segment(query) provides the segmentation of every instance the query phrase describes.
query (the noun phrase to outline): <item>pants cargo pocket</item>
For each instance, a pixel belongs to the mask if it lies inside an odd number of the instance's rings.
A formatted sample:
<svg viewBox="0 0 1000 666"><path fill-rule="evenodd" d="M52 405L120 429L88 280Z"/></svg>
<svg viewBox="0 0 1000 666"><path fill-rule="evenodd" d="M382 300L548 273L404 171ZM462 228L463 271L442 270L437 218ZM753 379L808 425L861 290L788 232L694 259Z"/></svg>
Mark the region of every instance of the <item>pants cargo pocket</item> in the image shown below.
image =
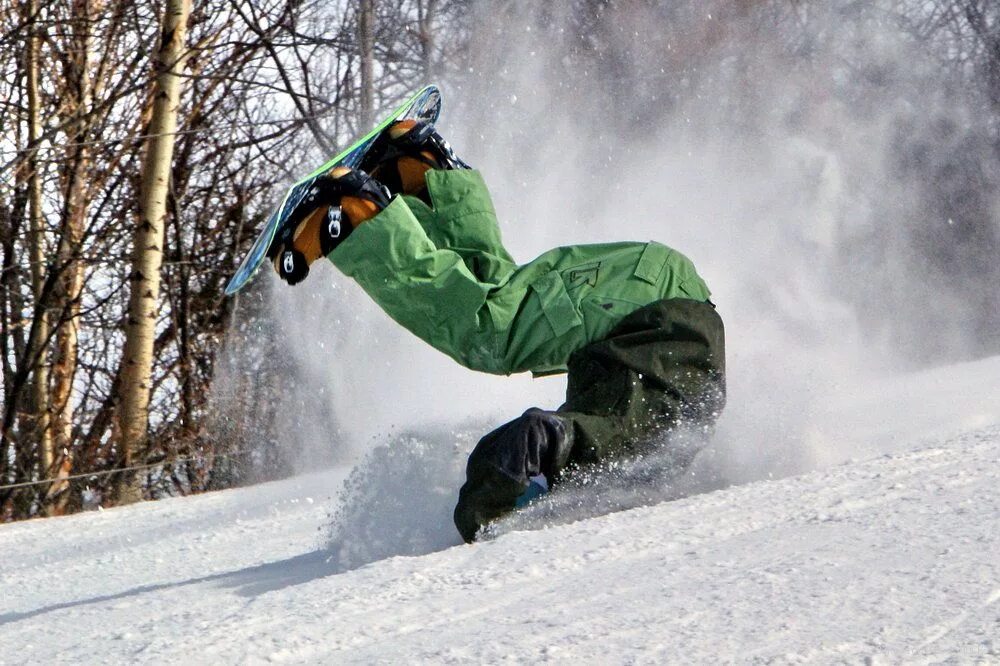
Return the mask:
<svg viewBox="0 0 1000 666"><path fill-rule="evenodd" d="M560 337L572 329L583 324L582 320L573 302L566 291L565 285L559 273L552 271L535 280L531 285L531 290L538 296L542 312L552 330L554 337Z"/></svg>
<svg viewBox="0 0 1000 666"><path fill-rule="evenodd" d="M637 278L652 285L658 284L662 276L664 268L671 253L670 249L657 243L651 242L647 243L637 264L633 274Z"/></svg>

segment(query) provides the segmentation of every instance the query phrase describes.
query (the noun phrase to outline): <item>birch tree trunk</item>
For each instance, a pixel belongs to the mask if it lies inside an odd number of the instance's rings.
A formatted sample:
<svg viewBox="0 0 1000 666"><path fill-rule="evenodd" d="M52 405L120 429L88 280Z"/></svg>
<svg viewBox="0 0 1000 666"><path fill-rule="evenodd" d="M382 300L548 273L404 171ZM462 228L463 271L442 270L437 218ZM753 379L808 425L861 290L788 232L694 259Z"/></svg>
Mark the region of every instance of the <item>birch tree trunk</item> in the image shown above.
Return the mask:
<svg viewBox="0 0 1000 666"><path fill-rule="evenodd" d="M360 101L361 113L359 133L367 132L374 123L374 0L360 0L359 17L359 32L358 39L360 50L360 64L361 82Z"/></svg>
<svg viewBox="0 0 1000 666"><path fill-rule="evenodd" d="M29 231L32 288L36 313L35 330L25 359L34 365L32 388L32 396L35 415L34 430L38 444L39 460L43 478L47 478L53 466L54 458L53 441L50 424L51 403L49 389L49 373L47 353L49 334L49 319L47 309L47 295L44 288L47 256L45 237L45 225L42 207L42 191L40 167L38 156L42 125L40 114L39 79L39 37L38 0L32 0L28 3L29 29L26 57L27 62L26 81L28 109Z"/></svg>
<svg viewBox="0 0 1000 666"><path fill-rule="evenodd" d="M150 136L143 173L139 225L135 234L124 356L124 370L120 396L121 408L121 449L123 466L129 466L140 459L146 444L152 366L164 238L164 226L181 85L181 75L184 65L186 28L191 6L190 0L166 0L160 45L155 64L157 74L153 87L153 112L148 132ZM141 492L134 474L127 472L119 483L118 494L122 503L141 499Z"/></svg>
<svg viewBox="0 0 1000 666"><path fill-rule="evenodd" d="M101 5L94 6L94 0L74 0L71 45L76 49L75 75L70 83L74 88L67 97L72 99L71 113L74 117L68 133L67 169L68 173L63 230L58 255L61 271L59 293L61 311L56 338L56 353L52 369L52 430L54 439L55 457L52 478L66 478L72 469L73 402L72 393L78 354L80 299L83 286L83 263L79 255L89 203L89 176L90 156L86 118L92 102L91 53L93 48L92 27L95 11L99 11ZM50 515L61 513L65 505L67 482L51 483L46 494L47 511Z"/></svg>

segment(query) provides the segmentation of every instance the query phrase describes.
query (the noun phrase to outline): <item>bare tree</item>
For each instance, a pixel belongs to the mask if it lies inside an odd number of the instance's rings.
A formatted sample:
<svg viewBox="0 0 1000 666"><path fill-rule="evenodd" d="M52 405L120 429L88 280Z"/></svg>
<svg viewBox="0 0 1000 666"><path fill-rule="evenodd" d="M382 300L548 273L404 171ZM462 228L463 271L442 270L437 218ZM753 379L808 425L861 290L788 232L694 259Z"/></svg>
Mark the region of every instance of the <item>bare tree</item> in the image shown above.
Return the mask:
<svg viewBox="0 0 1000 666"><path fill-rule="evenodd" d="M81 249L92 187L90 161L89 129L94 120L89 114L92 98L92 64L94 12L99 11L101 3L91 0L75 0L70 7L67 56L64 61L63 79L66 83L62 97L68 119L67 135L68 143L63 172L65 194L57 257L61 272L55 299L58 316L56 344L52 374L52 428L56 455L52 465L50 478L66 478L72 469L73 429L74 406L72 395L78 357L79 319L84 276L84 264ZM68 483L54 481L45 492L48 513L61 513L66 506Z"/></svg>
<svg viewBox="0 0 1000 666"><path fill-rule="evenodd" d="M47 346L50 328L46 303L49 294L45 288L45 266L48 254L42 198L41 172L38 157L38 151L42 130L39 78L39 46L38 7L37 0L31 0L28 5L28 14L30 34L26 56L27 66L26 85L27 89L28 141L30 156L26 163L28 174L32 285L35 300L38 304L28 347L26 351L34 366L33 392L35 416L35 431L39 444L42 468L47 474L52 470L54 459L53 439L50 426L51 408Z"/></svg>
<svg viewBox="0 0 1000 666"><path fill-rule="evenodd" d="M124 368L121 389L121 430L122 464L127 467L139 458L146 445L154 343L156 329L167 200L181 86L181 77L186 57L185 39L191 7L190 0L166 0L161 40L156 60L156 76L153 88L153 110L149 128L150 138L143 172L139 222L134 241L125 349L123 360ZM141 491L135 486L134 475L125 474L120 490L121 501L133 501L141 498Z"/></svg>

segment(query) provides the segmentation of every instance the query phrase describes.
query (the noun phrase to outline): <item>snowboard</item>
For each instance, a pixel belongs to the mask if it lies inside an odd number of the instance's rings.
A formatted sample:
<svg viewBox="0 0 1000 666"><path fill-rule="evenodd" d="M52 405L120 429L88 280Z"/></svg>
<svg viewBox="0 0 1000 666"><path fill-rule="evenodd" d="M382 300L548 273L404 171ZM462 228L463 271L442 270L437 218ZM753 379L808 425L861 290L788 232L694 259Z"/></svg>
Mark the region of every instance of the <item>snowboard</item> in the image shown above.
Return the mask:
<svg viewBox="0 0 1000 666"><path fill-rule="evenodd" d="M435 124L440 113L441 97L439 89L434 85L427 85L408 99L370 131L334 157L292 185L286 192L225 289L225 296L233 296L248 283L265 260L273 246L290 240L294 230L287 222L292 212L307 194L316 180L338 166L357 168L375 145L382 132L394 121L408 119L425 120Z"/></svg>

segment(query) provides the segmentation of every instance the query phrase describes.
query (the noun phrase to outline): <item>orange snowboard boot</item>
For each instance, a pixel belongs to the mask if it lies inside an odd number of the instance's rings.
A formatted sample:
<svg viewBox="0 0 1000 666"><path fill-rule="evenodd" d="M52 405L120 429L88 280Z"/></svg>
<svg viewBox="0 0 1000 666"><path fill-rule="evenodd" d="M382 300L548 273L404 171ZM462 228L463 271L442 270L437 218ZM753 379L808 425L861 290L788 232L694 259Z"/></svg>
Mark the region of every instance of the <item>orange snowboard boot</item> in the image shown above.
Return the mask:
<svg viewBox="0 0 1000 666"><path fill-rule="evenodd" d="M456 156L448 143L436 131L433 125L426 121L407 119L392 124L378 140L384 142L382 146L374 146L367 159L362 164L362 168L367 170L377 179L388 187L390 192L420 197L430 204L426 189L425 174L432 169L466 169L470 167Z"/></svg>
<svg viewBox="0 0 1000 666"><path fill-rule="evenodd" d="M277 244L270 257L279 276L290 285L295 285L306 278L311 264L317 259L330 253L360 224L372 218L389 203L390 196L385 187L363 171L340 166L331 170L326 176L318 178L309 192L293 211L285 228L291 230L286 241Z"/></svg>

